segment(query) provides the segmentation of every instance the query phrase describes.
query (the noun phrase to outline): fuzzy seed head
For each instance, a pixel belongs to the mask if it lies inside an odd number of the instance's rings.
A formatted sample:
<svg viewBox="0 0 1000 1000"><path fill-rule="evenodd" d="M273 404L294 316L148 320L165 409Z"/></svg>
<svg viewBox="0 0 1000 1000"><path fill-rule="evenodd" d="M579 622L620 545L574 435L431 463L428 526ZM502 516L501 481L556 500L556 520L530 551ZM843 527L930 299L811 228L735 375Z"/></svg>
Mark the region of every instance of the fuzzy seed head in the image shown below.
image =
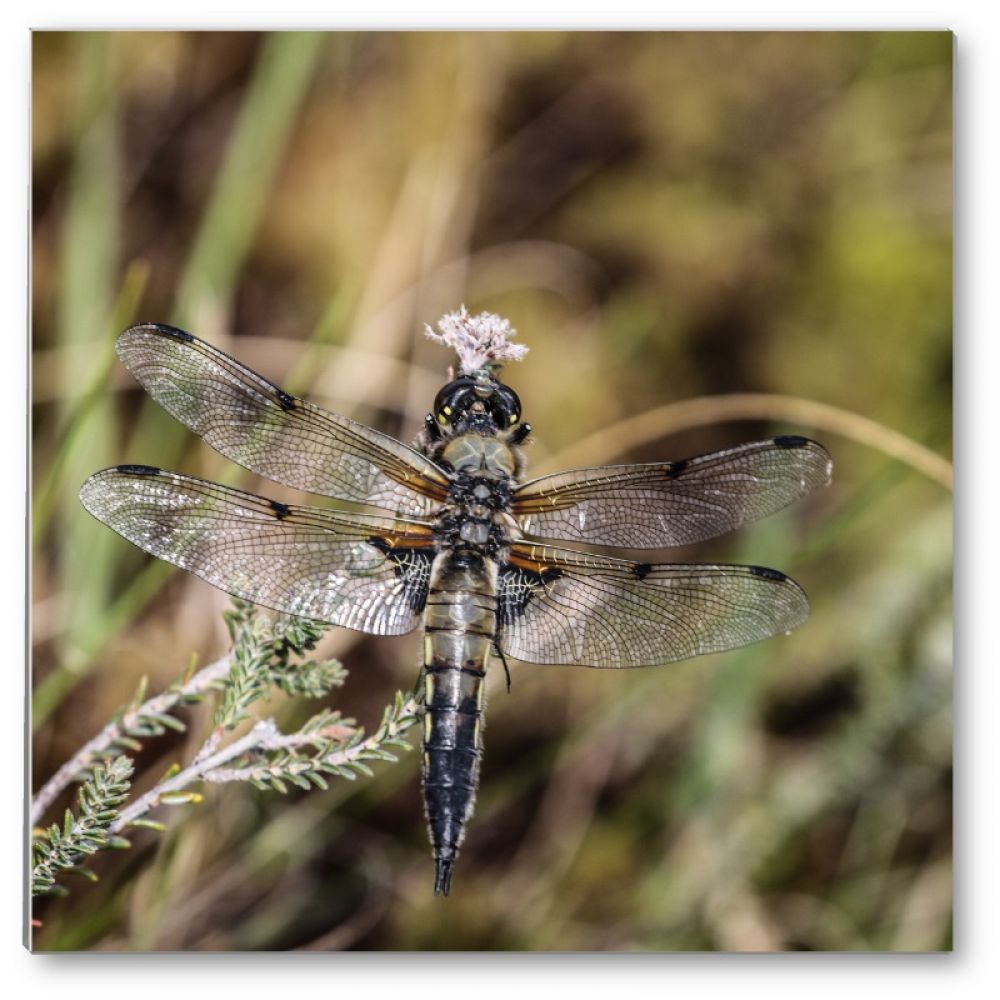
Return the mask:
<svg viewBox="0 0 1000 1000"><path fill-rule="evenodd" d="M460 373L468 374L478 370L499 368L505 361L520 361L529 350L525 345L511 343L517 332L507 320L495 314L483 312L475 316L470 315L464 304L459 310L445 315L438 321L436 330L429 326L425 326L425 334L430 339L453 349L458 356Z"/></svg>

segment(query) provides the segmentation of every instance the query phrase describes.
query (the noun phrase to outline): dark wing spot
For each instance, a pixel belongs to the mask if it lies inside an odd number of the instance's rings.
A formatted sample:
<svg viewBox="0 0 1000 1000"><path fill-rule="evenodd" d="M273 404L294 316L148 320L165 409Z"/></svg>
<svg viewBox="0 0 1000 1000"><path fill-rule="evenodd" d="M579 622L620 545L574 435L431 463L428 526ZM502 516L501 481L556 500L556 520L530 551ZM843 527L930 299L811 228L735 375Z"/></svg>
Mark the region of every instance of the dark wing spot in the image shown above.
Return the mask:
<svg viewBox="0 0 1000 1000"><path fill-rule="evenodd" d="M177 328L163 324L155 324L154 327L158 333L179 341L188 343L193 342L195 338L190 334Z"/></svg>
<svg viewBox="0 0 1000 1000"><path fill-rule="evenodd" d="M748 567L750 573L755 576L780 582L788 581L788 577L783 573L779 571L765 567L755 566Z"/></svg>
<svg viewBox="0 0 1000 1000"><path fill-rule="evenodd" d="M276 514L278 519L281 520L288 516L289 512L289 507L285 504L271 499L270 504L271 508Z"/></svg>
<svg viewBox="0 0 1000 1000"><path fill-rule="evenodd" d="M556 567L546 567L539 572L523 568L506 565L500 567L497 606L497 616L498 626L509 625L522 616L534 593L563 576L563 571Z"/></svg>
<svg viewBox="0 0 1000 1000"><path fill-rule="evenodd" d="M282 409L286 411L289 411L295 408L297 402L295 397L279 388L276 388L276 394L277 400Z"/></svg>
<svg viewBox="0 0 1000 1000"><path fill-rule="evenodd" d="M651 569L651 564L645 563L638 563L633 565L633 571L636 577L641 581L648 575Z"/></svg>
<svg viewBox="0 0 1000 1000"><path fill-rule="evenodd" d="M404 598L408 606L415 612L419 612L423 609L427 599L431 564L433 560L433 554L429 551L406 548L394 548L382 537L374 535L366 539L367 543L385 556L386 560L392 563L396 576L404 580Z"/></svg>
<svg viewBox="0 0 1000 1000"><path fill-rule="evenodd" d="M146 475L150 476L159 474L162 471L158 468L145 465L133 464L124 464L116 467L116 471L126 474L135 475Z"/></svg>
<svg viewBox="0 0 1000 1000"><path fill-rule="evenodd" d="M669 463L666 467L666 474L668 478L675 479L682 475L689 463L687 459Z"/></svg>
<svg viewBox="0 0 1000 1000"><path fill-rule="evenodd" d="M784 448L800 448L806 446L810 443L808 439L804 437L795 435L790 435L786 436L778 436L773 439L773 443L779 447Z"/></svg>
<svg viewBox="0 0 1000 1000"><path fill-rule="evenodd" d="M371 536L366 540L368 544L375 548L384 555L387 555L393 550L385 539L379 536Z"/></svg>

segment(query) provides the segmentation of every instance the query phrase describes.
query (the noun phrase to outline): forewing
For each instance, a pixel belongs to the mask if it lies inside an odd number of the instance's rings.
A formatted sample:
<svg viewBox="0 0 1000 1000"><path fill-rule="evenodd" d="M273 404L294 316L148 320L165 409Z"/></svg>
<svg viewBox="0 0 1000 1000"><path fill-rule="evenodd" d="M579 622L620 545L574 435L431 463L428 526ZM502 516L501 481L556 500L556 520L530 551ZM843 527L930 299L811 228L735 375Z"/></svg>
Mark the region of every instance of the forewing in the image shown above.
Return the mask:
<svg viewBox="0 0 1000 1000"><path fill-rule="evenodd" d="M833 463L826 449L805 437L785 436L677 462L615 466L572 471L540 478L522 485L514 494L513 510L525 535L626 548L659 548L689 544L719 535L775 512L829 481Z"/></svg>
<svg viewBox="0 0 1000 1000"><path fill-rule="evenodd" d="M423 524L372 515L349 515L303 506L288 505L205 481L144 466L120 466L93 474L82 486L80 497L88 512L142 549L194 574L230 594L284 612L380 635L403 634L417 626L426 597L433 550L431 529Z"/></svg>
<svg viewBox="0 0 1000 1000"><path fill-rule="evenodd" d="M793 580L774 570L750 566L642 564L525 543L513 545L509 563L501 567L498 586L499 646L505 653L528 662L621 668L655 665L736 648L794 629L808 618L808 605L804 592Z"/></svg>
<svg viewBox="0 0 1000 1000"><path fill-rule="evenodd" d="M391 437L291 395L226 354L187 333L168 326L149 324L128 329L115 344L121 360L157 402L226 457L272 480L308 492L378 506L400 514L418 516L429 513L447 493L447 480L435 463Z"/></svg>

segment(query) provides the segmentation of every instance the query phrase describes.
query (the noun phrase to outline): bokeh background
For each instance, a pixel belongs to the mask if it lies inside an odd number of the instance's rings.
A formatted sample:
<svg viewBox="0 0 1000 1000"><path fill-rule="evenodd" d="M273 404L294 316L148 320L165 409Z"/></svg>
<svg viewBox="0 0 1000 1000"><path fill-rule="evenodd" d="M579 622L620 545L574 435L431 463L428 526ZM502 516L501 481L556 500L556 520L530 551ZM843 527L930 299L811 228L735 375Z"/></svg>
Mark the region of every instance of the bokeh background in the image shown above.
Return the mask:
<svg viewBox="0 0 1000 1000"><path fill-rule="evenodd" d="M530 470L681 457L781 432L819 437L835 456L832 487L742 533L671 556L767 564L794 574L811 594L812 619L791 637L666 668L622 673L514 664L511 696L494 676L481 793L449 900L434 898L415 753L362 781L304 795L213 786L200 806L165 809L166 834L137 833L132 850L97 859L100 883L71 882L71 896L39 904L36 949L937 950L951 945L951 317L952 37L945 33L126 33L34 34L32 97L33 561L34 789L130 699L143 673L160 690L197 654L204 663L225 651L224 594L150 560L87 516L75 497L86 474L119 461L154 464L260 489L148 401L113 357L113 337L135 320L170 321L208 339L289 388L409 441L451 362L420 330L461 303L507 315L532 353L506 373L535 429ZM416 677L418 638L374 640L339 629L324 643L352 672L332 703L369 726ZM198 746L209 715L190 710L191 735L150 741L138 760L140 789ZM298 707L276 699L264 709L290 719Z"/></svg>

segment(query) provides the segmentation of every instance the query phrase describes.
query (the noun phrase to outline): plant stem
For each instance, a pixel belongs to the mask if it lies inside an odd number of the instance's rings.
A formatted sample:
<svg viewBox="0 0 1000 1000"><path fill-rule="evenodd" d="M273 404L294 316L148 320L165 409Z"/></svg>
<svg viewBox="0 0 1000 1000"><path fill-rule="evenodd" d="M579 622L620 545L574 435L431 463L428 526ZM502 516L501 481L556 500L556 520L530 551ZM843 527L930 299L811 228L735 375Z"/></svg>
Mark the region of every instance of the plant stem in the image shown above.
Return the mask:
<svg viewBox="0 0 1000 1000"><path fill-rule="evenodd" d="M299 732L281 735L275 728L263 736L258 748L268 750L293 749L301 746L314 745L334 739L347 739L354 731L350 726L338 726L315 732ZM393 737L409 728L409 724L401 726L397 723L391 723L384 732L381 727L369 738L353 746L324 756L323 762L332 766L343 766L377 749L387 737ZM224 769L215 768L203 774L203 780L214 783L250 780L254 772L254 767ZM410 698L403 706L401 716L413 716L420 710L416 699Z"/></svg>
<svg viewBox="0 0 1000 1000"><path fill-rule="evenodd" d="M134 821L156 806L163 795L182 790L194 781L201 780L205 773L251 750L262 746L269 736L278 735L277 725L272 718L258 721L247 734L213 754L206 757L184 769L171 778L155 786L120 812L117 818L108 829L111 834L120 833Z"/></svg>
<svg viewBox="0 0 1000 1000"><path fill-rule="evenodd" d="M212 685L228 676L231 666L231 653L227 653L195 674L184 684L170 689L125 712L110 722L58 769L33 798L30 814L31 825L36 826L62 791L124 735L126 735L137 719L144 715L164 714L185 698L206 692Z"/></svg>
<svg viewBox="0 0 1000 1000"><path fill-rule="evenodd" d="M268 718L259 721L243 736L217 751L207 755L199 751L191 765L148 791L123 810L109 828L109 834L119 834L133 822L158 805L163 795L181 791L197 781L220 783L250 780L256 770L251 766L228 768L222 766L251 751L283 750L326 744L332 739L347 740L357 731L351 726L341 725L311 732L280 733L274 719ZM377 750L387 737L395 737L412 723L401 725L394 721L379 729L368 739L324 757L324 762L334 766L346 765ZM404 704L401 717L415 716L419 706L415 699L411 698Z"/></svg>

